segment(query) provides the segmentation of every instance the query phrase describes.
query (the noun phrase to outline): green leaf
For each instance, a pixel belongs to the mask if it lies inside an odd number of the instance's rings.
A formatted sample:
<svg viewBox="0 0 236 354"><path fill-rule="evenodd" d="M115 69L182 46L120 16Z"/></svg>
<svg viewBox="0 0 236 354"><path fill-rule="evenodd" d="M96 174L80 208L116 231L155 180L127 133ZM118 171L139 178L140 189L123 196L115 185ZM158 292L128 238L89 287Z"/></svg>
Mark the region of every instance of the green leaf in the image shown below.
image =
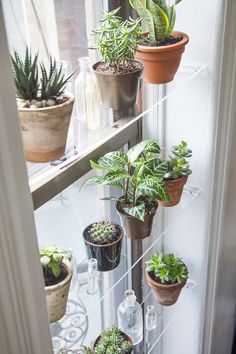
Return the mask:
<svg viewBox="0 0 236 354"><path fill-rule="evenodd" d="M46 255L45 255L41 257L40 260L40 261L43 267L44 266L45 267L46 265L47 267L50 262L50 257Z"/></svg>
<svg viewBox="0 0 236 354"><path fill-rule="evenodd" d="M51 262L50 265L51 270L52 268L52 272L55 277L58 277L60 275L61 271L60 265L56 262Z"/></svg>
<svg viewBox="0 0 236 354"><path fill-rule="evenodd" d="M155 28L155 36L156 40L165 38L167 35L169 27L169 21L168 17L162 8L153 2L153 0L146 0L147 2L147 9L152 13L153 17L154 24Z"/></svg>
<svg viewBox="0 0 236 354"><path fill-rule="evenodd" d="M139 143L133 147L128 150L127 154L130 164L133 164L139 156L139 155L145 151L149 152L158 153L160 152L160 148L159 146L154 140L150 139L149 140L145 140Z"/></svg>
<svg viewBox="0 0 236 354"><path fill-rule="evenodd" d="M176 7L172 6L170 7L169 8L169 25L168 34L170 35L173 30L175 24L176 18L176 13L175 8Z"/></svg>
<svg viewBox="0 0 236 354"><path fill-rule="evenodd" d="M151 12L149 11L145 5L147 1L148 0L146 0L144 4L139 0L129 0L131 6L136 9L136 10L141 18L144 20L149 32L149 36L150 40L155 41L156 39L154 21L153 16Z"/></svg>
<svg viewBox="0 0 236 354"><path fill-rule="evenodd" d="M106 154L98 160L98 165L104 168L109 169L113 169L118 167L122 167L127 164L128 164L128 159L127 155L124 152L120 151L113 151L115 152L110 152Z"/></svg>
<svg viewBox="0 0 236 354"><path fill-rule="evenodd" d="M132 216L137 219L141 221L144 221L145 211L145 202L134 207L126 207L122 209L129 215Z"/></svg>
<svg viewBox="0 0 236 354"><path fill-rule="evenodd" d="M130 178L130 177L129 173L125 170L122 171L118 170L116 171L112 171L106 174L103 178L103 182L100 184L105 185L113 185L117 183L117 181L120 181L124 179L125 178Z"/></svg>
<svg viewBox="0 0 236 354"><path fill-rule="evenodd" d="M104 176L94 176L92 177L91 177L87 180L81 185L80 189L83 189L81 188L87 185L99 185L103 184L104 180Z"/></svg>
<svg viewBox="0 0 236 354"><path fill-rule="evenodd" d="M155 167L154 172L155 176L159 178L161 180L163 180L166 173L167 173L168 169L168 163L166 162L162 162L162 163Z"/></svg>

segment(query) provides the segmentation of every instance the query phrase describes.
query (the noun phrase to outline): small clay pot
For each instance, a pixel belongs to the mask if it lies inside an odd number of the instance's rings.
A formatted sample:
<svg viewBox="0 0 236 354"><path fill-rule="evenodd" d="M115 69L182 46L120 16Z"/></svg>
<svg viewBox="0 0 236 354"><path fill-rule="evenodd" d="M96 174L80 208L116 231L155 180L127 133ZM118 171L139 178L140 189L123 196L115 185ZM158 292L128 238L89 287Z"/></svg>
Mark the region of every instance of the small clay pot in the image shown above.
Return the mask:
<svg viewBox="0 0 236 354"><path fill-rule="evenodd" d="M102 101L104 106L116 110L126 109L131 108L135 105L137 98L139 87L140 82L140 78L142 74L143 68L143 63L138 62L141 67L138 71L122 74L109 74L96 71L96 67L100 64L100 62L93 64L93 69L96 75L98 82L101 94Z"/></svg>
<svg viewBox="0 0 236 354"><path fill-rule="evenodd" d="M94 224L91 224L85 228L83 232L83 236L86 247L86 251L89 258L95 258L98 263L98 270L103 272L112 270L116 268L119 264L120 260L122 245L122 240L124 233L121 227L117 223L113 223L114 225L119 231L120 236L117 240L111 243L107 244L101 244L101 245L93 243L87 240L88 231L92 226Z"/></svg>
<svg viewBox="0 0 236 354"><path fill-rule="evenodd" d="M68 99L66 102L51 107L39 108L18 108L19 115L20 119L21 131L24 147L25 156L27 161L42 163L56 160L63 156L65 152L68 131L74 100L73 96L67 95Z"/></svg>
<svg viewBox="0 0 236 354"><path fill-rule="evenodd" d="M186 184L188 176L183 176L175 180L165 180L165 182L167 189L168 194L171 198L172 200L171 202L163 201L158 200L158 202L161 206L170 207L177 205L180 201L182 194L185 183Z"/></svg>
<svg viewBox="0 0 236 354"><path fill-rule="evenodd" d="M146 82L154 84L162 84L167 83L173 80L176 73L179 67L181 60L182 54L185 50L185 46L189 41L189 37L185 33L179 32L172 32L170 36L177 37L182 37L183 39L177 43L164 46L155 47L143 45L139 45L135 57L144 64L144 68L143 77Z"/></svg>
<svg viewBox="0 0 236 354"><path fill-rule="evenodd" d="M154 295L157 300L161 305L168 306L175 304L178 299L178 298L183 287L185 286L187 279L185 279L179 283L171 284L168 285L159 283L154 280L153 280L148 271L146 271L146 278L147 282L152 289Z"/></svg>
<svg viewBox="0 0 236 354"><path fill-rule="evenodd" d="M59 283L50 286L46 286L45 289L47 304L48 314L50 322L51 323L58 321L64 316L66 309L69 290L72 276L72 267L70 262L68 261L63 261L63 265L65 266L67 271L67 275L66 278Z"/></svg>
<svg viewBox="0 0 236 354"><path fill-rule="evenodd" d="M144 222L137 219L132 216L128 215L116 206L117 211L120 217L121 224L124 230L125 236L126 236L133 239L143 239L149 236L150 236L152 229L153 221L156 211L158 207L158 203L156 203L155 212L151 214L146 214L144 218Z"/></svg>
<svg viewBox="0 0 236 354"><path fill-rule="evenodd" d="M121 330L121 333L125 340L129 341L133 346L133 344L131 338L123 332ZM99 335L96 339L93 346L93 350L95 350L97 345L98 345L99 342L101 338L101 335ZM133 353L133 349L132 349L129 354L132 354Z"/></svg>

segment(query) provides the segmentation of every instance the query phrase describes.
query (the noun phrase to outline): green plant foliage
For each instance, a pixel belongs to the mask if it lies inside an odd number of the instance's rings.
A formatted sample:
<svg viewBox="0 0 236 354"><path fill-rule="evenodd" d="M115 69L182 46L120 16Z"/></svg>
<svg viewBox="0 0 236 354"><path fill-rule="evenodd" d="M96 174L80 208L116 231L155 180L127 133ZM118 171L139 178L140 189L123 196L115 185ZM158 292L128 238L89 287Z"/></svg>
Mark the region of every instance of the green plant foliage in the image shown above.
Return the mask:
<svg viewBox="0 0 236 354"><path fill-rule="evenodd" d="M101 337L95 349L95 353L98 354L128 354L130 353L132 349L132 345L129 341L124 338L121 332L117 326L113 326L109 328L109 329L102 332Z"/></svg>
<svg viewBox="0 0 236 354"><path fill-rule="evenodd" d="M175 6L182 1L180 0L176 0L171 6L168 1L164 0L129 0L131 6L136 9L139 15L144 21L146 25L149 32L149 39L152 41L162 40L163 39L169 37L174 28L176 17L176 13Z"/></svg>
<svg viewBox="0 0 236 354"><path fill-rule="evenodd" d="M61 265L63 260L70 260L71 258L70 252L67 249L63 248L59 248L55 246L51 245L40 249L39 251L40 257L40 261L44 269L48 269L47 268L51 269L53 274L56 278L60 275L61 271Z"/></svg>
<svg viewBox="0 0 236 354"><path fill-rule="evenodd" d="M116 230L115 226L112 222L108 221L101 221L93 224L90 230L90 234L94 241L95 241L99 244L103 244L111 242L115 238L116 234Z"/></svg>
<svg viewBox="0 0 236 354"><path fill-rule="evenodd" d="M56 99L63 94L64 91L68 82L74 73L73 71L69 76L65 77L65 76L62 72L62 64L58 67L56 63L56 60L50 57L50 66L48 70L46 68L43 62L40 66L41 70L41 81L40 100L50 99L51 98Z"/></svg>
<svg viewBox="0 0 236 354"><path fill-rule="evenodd" d="M67 78L62 72L62 64L58 67L55 59L50 58L50 62L48 70L43 62L38 65L38 53L34 57L28 47L26 47L25 56L22 60L19 55L15 50L11 57L12 67L16 90L17 97L26 100L30 100L35 99L40 101L50 99L52 98L56 100L60 96L62 95L64 91L69 80L74 73L73 71ZM41 74L39 79L39 66Z"/></svg>
<svg viewBox="0 0 236 354"><path fill-rule="evenodd" d="M109 152L99 159L97 163L91 161L91 168L108 171L104 176L98 176L92 177L86 181L83 185L96 184L114 186L121 189L124 195L124 203L123 210L129 215L133 216L139 220L143 221L148 207L157 200L164 200L171 201L166 190L166 186L163 180L167 170L168 164L159 159L160 148L155 140L146 140L129 149L127 153L121 152L119 151ZM102 199L114 200L118 200L118 198L110 197Z"/></svg>
<svg viewBox="0 0 236 354"><path fill-rule="evenodd" d="M171 180L176 179L182 176L187 176L191 174L192 172L190 168L190 166L186 159L192 156L192 150L188 148L187 142L183 141L177 146L172 147L172 154L174 155L169 157L171 158L167 161L168 163L168 171L166 175L165 174L165 179L169 179Z"/></svg>
<svg viewBox="0 0 236 354"><path fill-rule="evenodd" d="M99 49L104 63L118 71L121 69L129 67L131 58L133 59L138 45L141 41L141 28L140 19L136 20L130 19L124 21L117 15L119 8L109 12L105 12L105 14L101 20L100 25L97 29L93 30L93 34L97 35L97 40L95 45L90 48L93 49Z"/></svg>
<svg viewBox="0 0 236 354"><path fill-rule="evenodd" d="M15 84L17 97L27 100L30 99L35 99L37 96L39 87L38 66L38 54L32 56L32 54L28 47L26 47L24 59L21 59L17 52L15 50L11 58L13 74Z"/></svg>
<svg viewBox="0 0 236 354"><path fill-rule="evenodd" d="M181 259L173 254L156 253L152 256L150 260L146 262L147 268L148 271L153 273L156 278L163 284L173 284L181 281L188 278L188 270L186 266Z"/></svg>

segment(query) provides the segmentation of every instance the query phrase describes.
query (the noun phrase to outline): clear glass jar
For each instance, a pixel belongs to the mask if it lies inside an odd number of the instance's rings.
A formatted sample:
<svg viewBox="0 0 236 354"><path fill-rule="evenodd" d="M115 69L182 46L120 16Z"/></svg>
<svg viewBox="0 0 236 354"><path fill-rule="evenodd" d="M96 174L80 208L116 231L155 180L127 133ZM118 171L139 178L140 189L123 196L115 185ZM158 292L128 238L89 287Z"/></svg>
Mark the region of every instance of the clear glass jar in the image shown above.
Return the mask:
<svg viewBox="0 0 236 354"><path fill-rule="evenodd" d="M151 331L157 327L157 318L158 316L156 311L153 305L149 305L148 307L147 305L147 311L145 317L145 326L147 331Z"/></svg>
<svg viewBox="0 0 236 354"><path fill-rule="evenodd" d="M76 117L74 122L75 144L75 149L78 148L79 141L85 137L87 132L93 131L97 131L101 129L103 125L102 123L101 104L101 100L100 93L96 77L91 67L89 57L82 57L78 59L79 62L80 72L78 76L75 81L75 99Z"/></svg>
<svg viewBox="0 0 236 354"><path fill-rule="evenodd" d="M124 300L119 306L117 311L118 321L118 325L120 329L130 337L134 345L139 344L143 339L143 319L142 308L140 304L136 300L135 294L133 290L126 290L124 296Z"/></svg>

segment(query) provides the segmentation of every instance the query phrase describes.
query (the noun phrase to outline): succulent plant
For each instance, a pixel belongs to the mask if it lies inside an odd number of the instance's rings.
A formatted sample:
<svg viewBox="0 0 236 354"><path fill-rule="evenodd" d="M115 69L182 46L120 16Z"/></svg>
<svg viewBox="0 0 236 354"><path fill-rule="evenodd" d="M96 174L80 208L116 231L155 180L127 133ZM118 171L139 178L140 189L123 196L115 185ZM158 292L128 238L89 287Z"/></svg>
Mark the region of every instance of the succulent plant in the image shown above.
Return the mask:
<svg viewBox="0 0 236 354"><path fill-rule="evenodd" d="M146 262L147 270L153 274L158 281L159 279L162 284L173 284L179 282L184 279L188 279L188 271L187 267L181 259L173 254L156 253L152 256L150 260Z"/></svg>
<svg viewBox="0 0 236 354"><path fill-rule="evenodd" d="M13 71L13 75L15 84L17 97L27 100L36 98L38 93L39 86L38 63L38 54L33 56L28 47L26 46L25 57L23 61L15 50L11 58Z"/></svg>
<svg viewBox="0 0 236 354"><path fill-rule="evenodd" d="M132 348L132 344L126 339L125 339L120 330L117 326L113 326L109 328L109 329L102 332L101 337L99 341L94 350L96 354L128 354L131 352Z"/></svg>
<svg viewBox="0 0 236 354"><path fill-rule="evenodd" d="M172 154L175 156L170 156L170 159L166 162L168 162L168 171L165 176L165 179L169 179L171 180L179 178L182 176L187 176L191 174L192 172L190 168L190 166L186 159L192 156L192 150L188 148L187 142L183 141L178 145L173 147L172 148Z"/></svg>
<svg viewBox="0 0 236 354"><path fill-rule="evenodd" d="M54 104L47 104L50 105L55 105L58 98L62 95L69 80L74 73L73 71L67 78L62 72L62 64L58 67L55 59L50 58L50 62L49 69L46 68L43 62L40 63L40 67L41 75L39 79L39 73L38 54L33 56L31 52L28 47L26 47L25 56L22 60L19 55L15 50L11 57L14 81L15 81L16 93L17 97L22 99L31 101L34 100L34 104L44 100L48 100L52 99L55 100ZM35 105L39 108L44 107L41 105Z"/></svg>
<svg viewBox="0 0 236 354"><path fill-rule="evenodd" d="M63 68L62 64L58 67L55 59L50 58L50 67L48 71L43 63L40 64L41 72L40 100L47 100L52 98L55 99L60 96L62 95L69 80L74 73L73 71L69 76L65 77L65 76L62 72L62 68Z"/></svg>
<svg viewBox="0 0 236 354"><path fill-rule="evenodd" d="M95 241L99 244L103 244L111 242L115 238L116 234L116 230L115 226L112 222L108 221L101 221L93 224L90 230L90 235L93 239Z"/></svg>
<svg viewBox="0 0 236 354"><path fill-rule="evenodd" d="M135 8L139 15L145 22L146 25L149 32L149 40L154 41L161 40L169 37L174 27L176 19L176 15L175 6L182 1L180 0L175 0L174 4L170 5L167 0L144 0L146 1L138 0L129 0L132 7Z"/></svg>
<svg viewBox="0 0 236 354"><path fill-rule="evenodd" d="M141 28L140 19L136 20L130 19L123 21L117 14L119 8L109 12L105 12L105 14L101 20L101 24L97 29L93 30L93 34L97 35L97 40L95 45L89 49L99 49L101 53L102 58L104 62L107 66L112 67L118 70L129 66L130 60L134 58L137 47L141 40Z"/></svg>
<svg viewBox="0 0 236 354"><path fill-rule="evenodd" d="M70 260L71 259L71 255L70 251L64 248L59 248L55 246L49 246L42 248L39 250L40 256L40 261L44 269L51 269L53 274L57 279L61 273L61 267L62 261L66 259Z"/></svg>

